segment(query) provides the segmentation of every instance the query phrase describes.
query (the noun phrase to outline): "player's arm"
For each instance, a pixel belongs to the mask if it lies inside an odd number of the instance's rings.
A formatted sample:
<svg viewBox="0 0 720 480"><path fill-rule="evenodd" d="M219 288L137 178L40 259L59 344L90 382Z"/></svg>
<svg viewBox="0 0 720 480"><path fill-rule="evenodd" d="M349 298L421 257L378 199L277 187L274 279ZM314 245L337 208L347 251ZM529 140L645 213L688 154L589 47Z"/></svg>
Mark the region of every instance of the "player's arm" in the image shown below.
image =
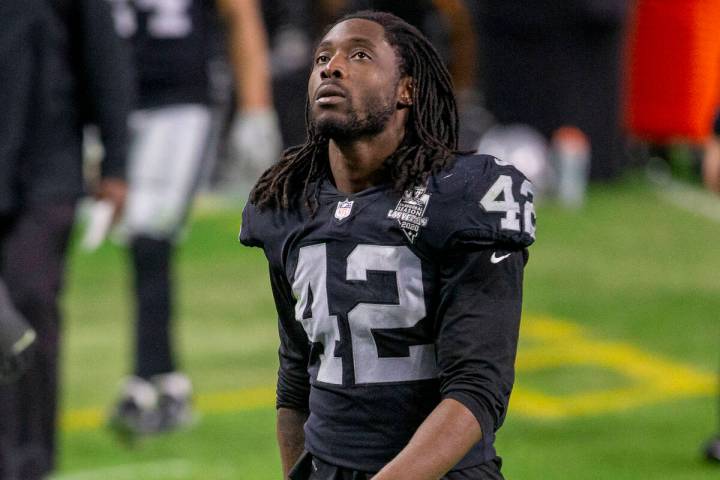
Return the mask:
<svg viewBox="0 0 720 480"><path fill-rule="evenodd" d="M291 289L283 273L271 267L270 275L272 288L278 314L278 321L280 338L278 379L276 404L277 408L277 419L276 430L283 471L283 478L287 478L288 472L304 451L304 424L308 417L309 377L307 371L309 348L306 335L300 323L295 320Z"/></svg>
<svg viewBox="0 0 720 480"><path fill-rule="evenodd" d="M516 353L521 309L523 270L526 258L523 250L514 251L476 250L453 254L444 264L442 269L443 283L439 308L439 331L436 345L440 372L442 401L421 425L406 447L373 478L377 480L434 480L440 478L457 464L473 446L485 436L491 437L503 421L514 379L514 362Z"/></svg>
<svg viewBox="0 0 720 480"><path fill-rule="evenodd" d="M268 39L263 23L258 0L218 0L220 9L228 25L231 61L235 78L239 105L239 110L262 110L272 107L269 59Z"/></svg>
<svg viewBox="0 0 720 480"><path fill-rule="evenodd" d="M280 340L276 406L277 410L276 430L283 471L283 478L287 478L288 473L304 451L304 425L309 412L308 404L310 388L310 381L307 369L310 347L307 336L300 322L295 320L295 303L291 287L283 270L270 259L269 274L273 296L278 316L278 324ZM267 226L263 222L260 214L252 203L248 203L243 211L242 227L239 237L241 243L247 246L259 247L265 250L268 259L275 257L272 252L272 242L267 243Z"/></svg>
<svg viewBox="0 0 720 480"><path fill-rule="evenodd" d="M277 411L277 417L276 430L279 449L280 453L284 479L288 478L289 471L301 456L304 450L304 432L303 428L308 416L308 412L296 410L289 408L279 408Z"/></svg>
<svg viewBox="0 0 720 480"><path fill-rule="evenodd" d="M452 399L444 399L432 412L419 428L407 446L372 479L375 480L436 480L440 478L462 459L472 446L480 440L482 436L481 429L471 411L462 404Z"/></svg>
<svg viewBox="0 0 720 480"><path fill-rule="evenodd" d="M232 63L235 81L235 89L238 103L230 134L231 150L237 158L258 175L278 160L282 145L279 125L272 101L268 39L262 19L260 6L258 0L218 0L229 27L230 58Z"/></svg>
<svg viewBox="0 0 720 480"><path fill-rule="evenodd" d="M114 29L111 8L108 2L102 1L85 0L79 3L81 9L83 74L87 90L83 103L89 106L93 122L99 127L105 154L101 167L101 179L98 189L97 195L112 202L118 212L123 206L126 193L125 185L127 148L129 135L127 121L135 100L135 88L132 65L128 50Z"/></svg>

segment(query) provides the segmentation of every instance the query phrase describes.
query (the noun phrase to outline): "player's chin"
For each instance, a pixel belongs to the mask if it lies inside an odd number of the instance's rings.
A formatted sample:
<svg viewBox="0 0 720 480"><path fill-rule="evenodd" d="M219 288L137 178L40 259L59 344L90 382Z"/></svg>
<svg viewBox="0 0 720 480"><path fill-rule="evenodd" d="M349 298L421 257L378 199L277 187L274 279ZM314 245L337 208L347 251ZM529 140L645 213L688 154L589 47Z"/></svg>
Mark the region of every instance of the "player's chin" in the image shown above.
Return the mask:
<svg viewBox="0 0 720 480"><path fill-rule="evenodd" d="M313 123L317 132L324 136L332 137L334 133L346 131L350 122L348 116L342 112L332 111L327 111L325 112L320 112L316 115L314 115Z"/></svg>

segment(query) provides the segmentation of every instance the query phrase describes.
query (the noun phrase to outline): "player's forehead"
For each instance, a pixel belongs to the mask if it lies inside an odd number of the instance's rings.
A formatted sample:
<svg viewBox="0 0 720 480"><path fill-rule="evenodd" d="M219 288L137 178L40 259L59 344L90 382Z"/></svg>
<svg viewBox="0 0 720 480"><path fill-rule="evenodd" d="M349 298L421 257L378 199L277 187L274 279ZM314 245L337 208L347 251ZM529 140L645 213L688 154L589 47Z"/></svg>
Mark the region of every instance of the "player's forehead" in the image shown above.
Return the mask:
<svg viewBox="0 0 720 480"><path fill-rule="evenodd" d="M318 49L327 48L337 48L341 46L346 46L354 44L362 44L380 50L386 50L393 52L392 48L387 41L385 34L384 27L374 21L363 19L350 19L338 23L331 28L318 44Z"/></svg>

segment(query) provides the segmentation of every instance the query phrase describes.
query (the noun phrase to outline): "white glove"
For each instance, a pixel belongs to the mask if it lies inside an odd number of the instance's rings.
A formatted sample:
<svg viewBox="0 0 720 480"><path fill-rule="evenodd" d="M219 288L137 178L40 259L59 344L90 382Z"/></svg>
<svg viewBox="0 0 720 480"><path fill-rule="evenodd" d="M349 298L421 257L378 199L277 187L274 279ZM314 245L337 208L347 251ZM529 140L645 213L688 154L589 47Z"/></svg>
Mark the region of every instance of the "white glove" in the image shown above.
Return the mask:
<svg viewBox="0 0 720 480"><path fill-rule="evenodd" d="M231 150L236 162L240 164L242 170L254 176L253 180L260 176L264 171L279 160L282 148L282 141L276 112L272 109L243 112L238 112L233 122L230 134Z"/></svg>

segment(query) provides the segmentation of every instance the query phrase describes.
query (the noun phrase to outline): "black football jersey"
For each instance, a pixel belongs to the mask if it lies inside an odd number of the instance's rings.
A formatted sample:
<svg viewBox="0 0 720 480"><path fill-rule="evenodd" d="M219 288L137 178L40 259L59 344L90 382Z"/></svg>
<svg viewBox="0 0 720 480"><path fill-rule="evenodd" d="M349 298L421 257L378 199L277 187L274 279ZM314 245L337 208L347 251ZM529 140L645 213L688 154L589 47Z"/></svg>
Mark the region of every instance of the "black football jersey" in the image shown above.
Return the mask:
<svg viewBox="0 0 720 480"><path fill-rule="evenodd" d="M451 167L430 177L426 185L400 194L389 184L376 186L352 195L340 194L328 179L320 187L319 208L313 217L304 209L262 209L248 203L244 211L240 240L245 245L262 247L269 262L271 284L279 318L280 337L277 406L310 411L305 427L306 448L316 457L338 466L375 473L403 449L419 426L442 399L453 398L468 407L480 422L484 437L454 469L461 470L495 460L494 433L502 423L514 379L514 365L521 308L522 278L528 247L534 240L535 222L531 183L513 167L491 156L459 156Z"/></svg>
<svg viewBox="0 0 720 480"><path fill-rule="evenodd" d="M211 48L211 29L217 27L217 13L214 0L109 0L113 6L116 29L120 35L131 40L138 79L140 109L178 103L207 103L209 95L208 64Z"/></svg>

